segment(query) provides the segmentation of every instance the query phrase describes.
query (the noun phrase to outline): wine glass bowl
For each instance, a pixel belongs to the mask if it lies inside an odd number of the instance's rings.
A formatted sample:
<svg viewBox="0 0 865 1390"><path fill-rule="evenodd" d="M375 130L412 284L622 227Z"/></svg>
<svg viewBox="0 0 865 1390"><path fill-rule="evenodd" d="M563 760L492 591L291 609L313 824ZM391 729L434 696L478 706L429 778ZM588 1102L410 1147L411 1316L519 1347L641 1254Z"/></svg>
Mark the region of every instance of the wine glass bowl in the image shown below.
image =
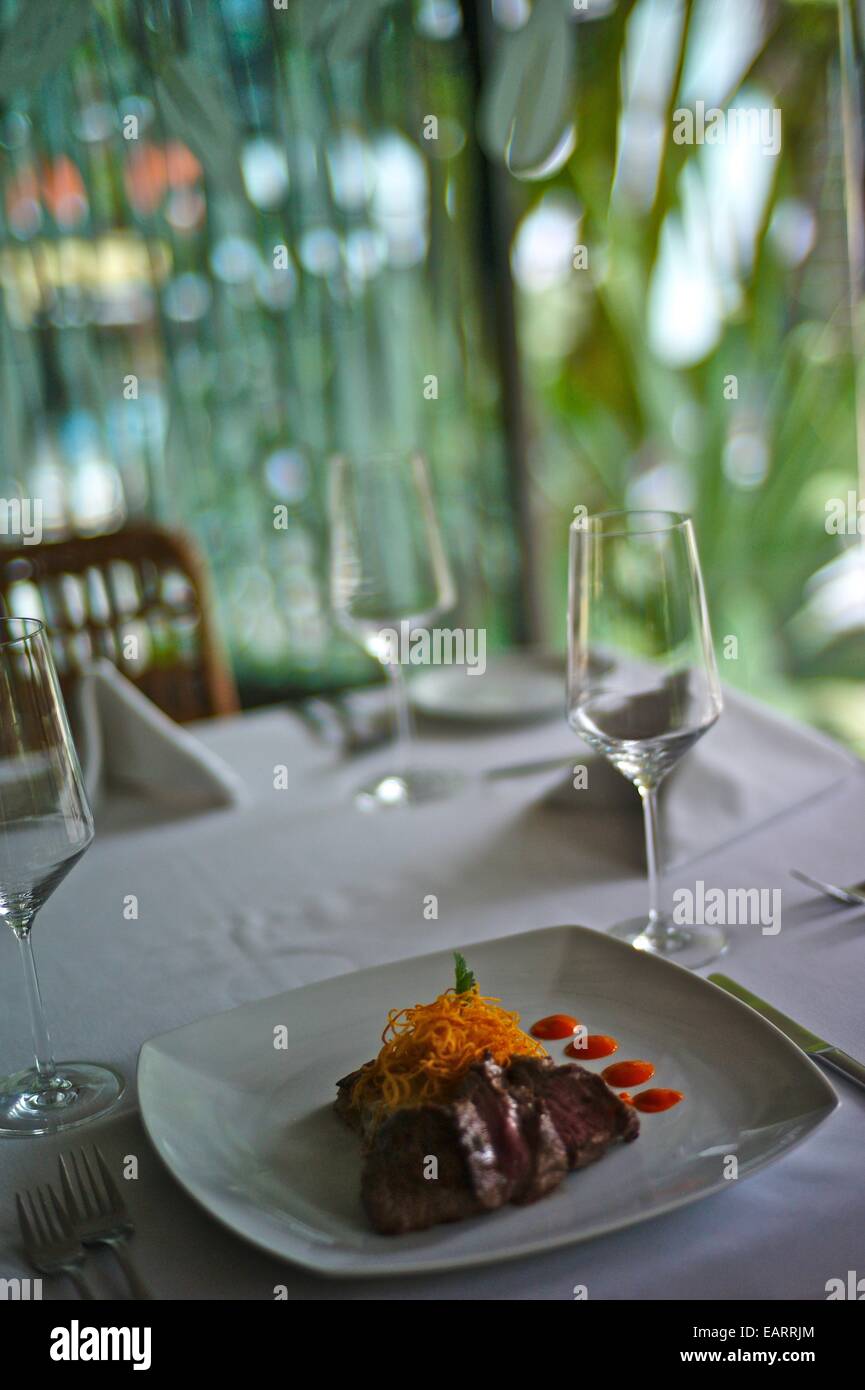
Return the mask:
<svg viewBox="0 0 865 1390"><path fill-rule="evenodd" d="M388 654L381 642L381 633L404 623L412 630L427 626L455 605L456 591L440 534L427 466L421 454L356 459L343 455L333 459L331 502L332 539L331 602L338 623L374 657L382 661Z"/></svg>
<svg viewBox="0 0 865 1390"><path fill-rule="evenodd" d="M684 754L711 728L721 713L722 699L693 528L689 517L670 511L608 512L575 519L570 532L569 603L568 720L573 729L635 785L641 797L645 820L650 899L647 915L618 925L611 931L643 950L676 958L692 967L713 958L725 948L725 938L720 927L673 923L661 907L656 795L659 785Z"/></svg>
<svg viewBox="0 0 865 1390"><path fill-rule="evenodd" d="M43 1011L30 936L37 913L88 848L94 836L93 822L44 627L37 619L0 618L0 915L19 943L36 1065L0 1080L0 1135L27 1135L55 1132L84 1122L113 1105L123 1092L124 1082L112 1069L89 1063L55 1063Z"/></svg>
<svg viewBox="0 0 865 1390"><path fill-rule="evenodd" d="M397 734L394 766L355 793L360 808L391 807L446 797L462 783L461 775L448 769L417 767L412 762L413 733L402 663L403 650L413 633L428 627L456 604L456 590L441 535L426 461L420 453L359 458L342 454L332 461L330 487L331 555L331 606L337 623L383 666L391 687Z"/></svg>

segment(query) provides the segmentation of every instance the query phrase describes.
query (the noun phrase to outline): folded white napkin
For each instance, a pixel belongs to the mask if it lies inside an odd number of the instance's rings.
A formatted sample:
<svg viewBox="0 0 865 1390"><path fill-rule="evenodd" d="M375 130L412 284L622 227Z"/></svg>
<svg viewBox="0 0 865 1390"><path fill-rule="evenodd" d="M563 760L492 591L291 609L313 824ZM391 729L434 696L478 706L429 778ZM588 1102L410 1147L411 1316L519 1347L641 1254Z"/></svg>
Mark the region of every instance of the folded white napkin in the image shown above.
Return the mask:
<svg viewBox="0 0 865 1390"><path fill-rule="evenodd" d="M150 801L184 814L234 805L245 798L245 788L234 772L197 739L163 713L108 661L100 660L84 671L67 702L72 730L90 802L96 807L109 796Z"/></svg>
<svg viewBox="0 0 865 1390"><path fill-rule="evenodd" d="M660 825L668 864L677 865L734 839L797 804L817 796L864 764L823 734L790 721L740 692L724 689L724 709L717 723L667 776L659 792ZM632 810L635 816L641 815L639 794L627 780L580 742L575 745L574 765L586 765L588 787L575 789L571 772L544 795L547 803L591 816Z"/></svg>

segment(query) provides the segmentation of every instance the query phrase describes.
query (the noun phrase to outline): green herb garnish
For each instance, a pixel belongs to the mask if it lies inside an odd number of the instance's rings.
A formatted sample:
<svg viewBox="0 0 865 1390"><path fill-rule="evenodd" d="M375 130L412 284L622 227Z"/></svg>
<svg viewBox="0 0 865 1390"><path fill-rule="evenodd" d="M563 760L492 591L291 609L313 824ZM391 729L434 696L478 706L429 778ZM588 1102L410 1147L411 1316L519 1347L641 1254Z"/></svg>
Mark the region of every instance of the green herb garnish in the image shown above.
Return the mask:
<svg viewBox="0 0 865 1390"><path fill-rule="evenodd" d="M476 983L474 974L469 969L464 957L458 952L454 952L456 982L454 991L459 995L470 991L474 988Z"/></svg>

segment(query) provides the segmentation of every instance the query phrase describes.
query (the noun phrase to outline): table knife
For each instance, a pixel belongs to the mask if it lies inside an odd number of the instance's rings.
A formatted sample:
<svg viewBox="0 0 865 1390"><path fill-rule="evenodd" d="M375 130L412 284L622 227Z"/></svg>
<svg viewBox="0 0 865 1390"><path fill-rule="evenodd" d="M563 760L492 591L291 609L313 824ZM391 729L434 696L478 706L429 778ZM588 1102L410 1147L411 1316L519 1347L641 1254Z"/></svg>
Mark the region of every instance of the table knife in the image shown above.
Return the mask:
<svg viewBox="0 0 865 1390"><path fill-rule="evenodd" d="M707 977L710 981L748 1005L774 1025L810 1057L839 1073L865 1089L865 1065L850 1055L814 1034L727 976L715 972Z"/></svg>

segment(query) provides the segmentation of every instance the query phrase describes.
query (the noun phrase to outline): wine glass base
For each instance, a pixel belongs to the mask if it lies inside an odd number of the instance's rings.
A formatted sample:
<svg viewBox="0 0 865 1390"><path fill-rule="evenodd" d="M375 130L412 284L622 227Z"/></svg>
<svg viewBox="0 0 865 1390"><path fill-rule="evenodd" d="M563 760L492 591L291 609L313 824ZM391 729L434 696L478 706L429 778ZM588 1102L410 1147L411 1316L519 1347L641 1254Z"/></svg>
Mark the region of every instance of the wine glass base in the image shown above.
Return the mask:
<svg viewBox="0 0 865 1390"><path fill-rule="evenodd" d="M650 924L646 917L641 916L618 923L609 929L609 934L632 945L639 950L672 960L676 963L694 969L706 964L720 956L727 949L728 939L722 927L710 925L678 926L672 923Z"/></svg>
<svg viewBox="0 0 865 1390"><path fill-rule="evenodd" d="M366 811L418 804L444 799L453 795L464 785L466 779L460 773L451 770L414 769L383 775L370 784L364 785L355 792L355 802L359 809Z"/></svg>
<svg viewBox="0 0 865 1390"><path fill-rule="evenodd" d="M0 1136L30 1136L55 1133L81 1125L107 1112L118 1102L125 1090L125 1082L122 1076L109 1067L85 1062L58 1063L52 1081L46 1085L34 1068L0 1080Z"/></svg>

